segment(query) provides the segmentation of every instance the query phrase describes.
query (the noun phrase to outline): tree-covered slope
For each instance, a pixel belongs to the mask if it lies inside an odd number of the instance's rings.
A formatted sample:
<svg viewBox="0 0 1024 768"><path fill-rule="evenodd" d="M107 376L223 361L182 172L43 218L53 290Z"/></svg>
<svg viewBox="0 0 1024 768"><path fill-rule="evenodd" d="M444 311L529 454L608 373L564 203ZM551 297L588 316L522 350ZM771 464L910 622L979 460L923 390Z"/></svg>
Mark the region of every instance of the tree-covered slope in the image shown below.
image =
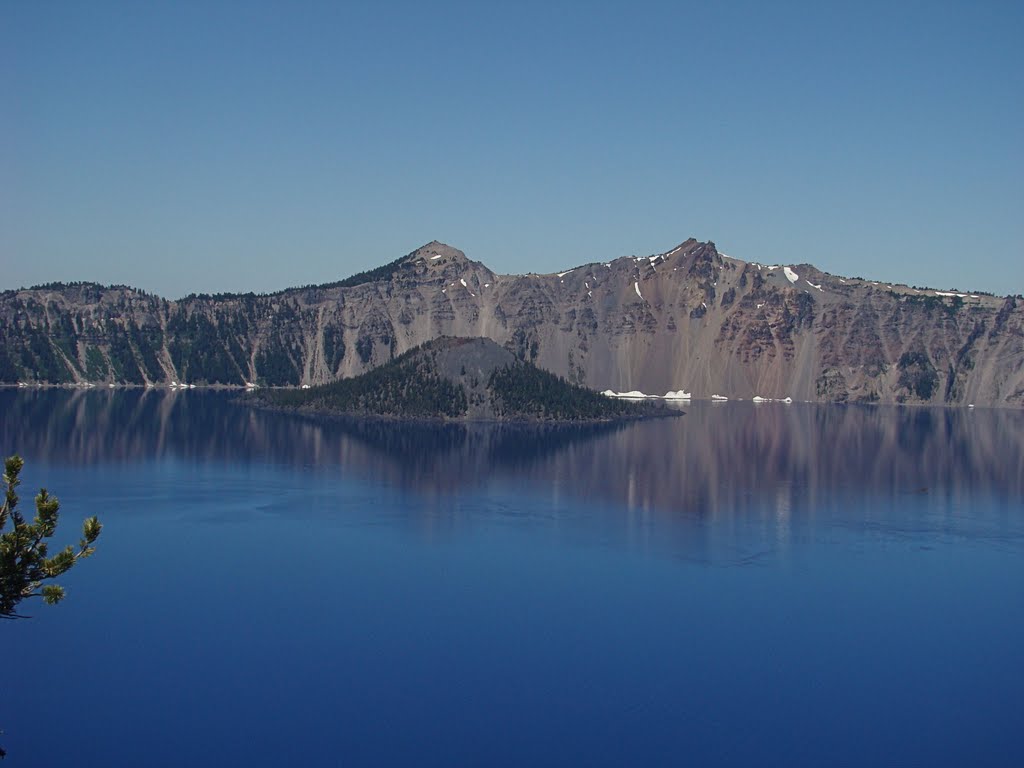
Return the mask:
<svg viewBox="0 0 1024 768"><path fill-rule="evenodd" d="M398 418L465 419L574 422L601 421L667 414L651 405L612 400L518 359L510 352L490 340L444 337L407 352L394 360L359 376L308 389L274 390L260 393L253 398L257 403L279 408L330 413Z"/></svg>
<svg viewBox="0 0 1024 768"><path fill-rule="evenodd" d="M460 385L441 376L436 363L436 354L418 349L404 354L392 361L359 376L308 389L288 390L274 390L259 394L258 399L274 406L341 413L409 418L458 418L466 415L467 405L466 394Z"/></svg>
<svg viewBox="0 0 1024 768"><path fill-rule="evenodd" d="M487 384L495 414L503 418L532 418L562 421L581 421L634 416L638 413L650 410L653 406L609 398L585 387L571 384L564 379L524 361L517 360L492 371Z"/></svg>

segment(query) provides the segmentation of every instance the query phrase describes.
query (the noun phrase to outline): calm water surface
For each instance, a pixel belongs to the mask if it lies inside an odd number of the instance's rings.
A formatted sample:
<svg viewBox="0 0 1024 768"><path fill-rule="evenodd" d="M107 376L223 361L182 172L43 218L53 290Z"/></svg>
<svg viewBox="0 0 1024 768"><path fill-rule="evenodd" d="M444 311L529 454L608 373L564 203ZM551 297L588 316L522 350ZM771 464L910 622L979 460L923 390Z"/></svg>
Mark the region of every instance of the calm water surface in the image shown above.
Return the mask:
<svg viewBox="0 0 1024 768"><path fill-rule="evenodd" d="M61 497L64 539L86 515L99 514L105 526L97 555L67 575L68 599L56 609L32 605L33 620L0 624L0 728L11 766L365 765L370 766L829 765L1024 766L1024 414L1018 411L694 403L683 418L612 428L545 430L324 423L246 410L213 393L14 391L0 391L0 450L25 456L23 500L42 484Z"/></svg>

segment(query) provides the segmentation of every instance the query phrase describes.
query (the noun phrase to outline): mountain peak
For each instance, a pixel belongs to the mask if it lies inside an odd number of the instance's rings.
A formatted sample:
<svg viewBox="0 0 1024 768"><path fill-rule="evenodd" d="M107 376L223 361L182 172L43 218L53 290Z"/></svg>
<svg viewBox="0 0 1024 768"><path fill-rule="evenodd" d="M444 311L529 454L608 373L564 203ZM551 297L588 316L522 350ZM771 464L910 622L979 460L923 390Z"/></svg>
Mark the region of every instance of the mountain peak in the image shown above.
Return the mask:
<svg viewBox="0 0 1024 768"><path fill-rule="evenodd" d="M414 262L422 259L428 262L451 261L463 261L467 260L465 253L458 249L436 240L433 240L412 252L406 259L407 262Z"/></svg>
<svg viewBox="0 0 1024 768"><path fill-rule="evenodd" d="M688 251L701 244L696 238L690 237L665 253L674 253L680 251ZM707 244L714 248L714 243L709 241Z"/></svg>

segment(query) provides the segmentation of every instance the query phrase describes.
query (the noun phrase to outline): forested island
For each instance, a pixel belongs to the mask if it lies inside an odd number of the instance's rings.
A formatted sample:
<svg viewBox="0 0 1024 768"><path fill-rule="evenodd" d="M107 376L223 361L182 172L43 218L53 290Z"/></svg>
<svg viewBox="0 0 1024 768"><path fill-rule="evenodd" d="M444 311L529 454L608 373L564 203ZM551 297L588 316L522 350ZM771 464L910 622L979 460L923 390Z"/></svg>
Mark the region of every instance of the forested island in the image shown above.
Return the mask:
<svg viewBox="0 0 1024 768"><path fill-rule="evenodd" d="M442 337L413 349L362 375L311 388L266 390L248 395L247 401L253 405L312 413L404 419L577 423L628 420L681 414L658 403L637 403L608 398L592 390L571 383L516 356L490 339Z"/></svg>

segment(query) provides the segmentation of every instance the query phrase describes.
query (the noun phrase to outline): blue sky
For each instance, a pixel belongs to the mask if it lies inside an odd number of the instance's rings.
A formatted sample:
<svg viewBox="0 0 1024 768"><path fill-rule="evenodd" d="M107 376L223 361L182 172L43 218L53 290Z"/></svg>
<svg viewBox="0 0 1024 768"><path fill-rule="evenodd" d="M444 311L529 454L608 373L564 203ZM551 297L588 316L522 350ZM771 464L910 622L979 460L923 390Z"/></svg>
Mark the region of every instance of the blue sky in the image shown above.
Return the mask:
<svg viewBox="0 0 1024 768"><path fill-rule="evenodd" d="M173 298L194 291L265 290L337 279L393 259L434 238L450 243L499 272L553 271L583 262L664 251L690 236L713 241L729 255L764 262L810 262L830 272L933 286L1024 293L1024 3L1004 3L467 3L103 2L0 4L0 289L47 281L84 279L131 284Z"/></svg>

